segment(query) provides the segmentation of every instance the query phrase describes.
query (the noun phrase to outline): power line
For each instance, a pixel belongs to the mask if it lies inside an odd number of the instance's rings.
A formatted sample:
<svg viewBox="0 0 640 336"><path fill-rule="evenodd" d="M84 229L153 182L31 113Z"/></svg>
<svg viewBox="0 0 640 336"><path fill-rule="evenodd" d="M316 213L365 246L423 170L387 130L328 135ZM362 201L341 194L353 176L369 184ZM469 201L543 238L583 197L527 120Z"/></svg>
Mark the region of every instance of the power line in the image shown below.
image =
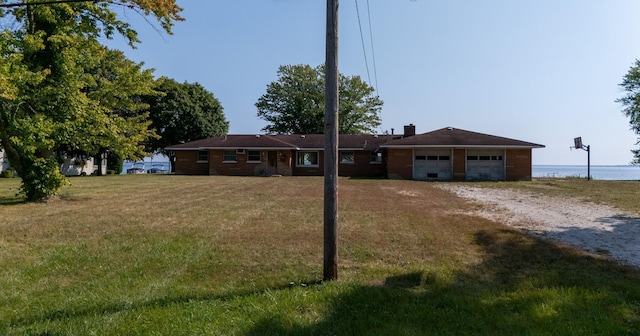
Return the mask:
<svg viewBox="0 0 640 336"><path fill-rule="evenodd" d="M25 2L20 3L0 4L0 8L5 8L16 7L34 5L42 5L57 4L68 3L89 2L97 2L100 0L54 0L50 1L32 2L27 3Z"/></svg>
<svg viewBox="0 0 640 336"><path fill-rule="evenodd" d="M375 85L375 89L378 93L379 96L379 88L377 76L377 71L374 45L373 38L371 19L369 0L367 0L367 11L368 15L369 31L371 46L372 58L374 75Z"/></svg>
<svg viewBox="0 0 640 336"><path fill-rule="evenodd" d="M361 40L363 51L365 63L367 74L368 82L371 83L371 79L370 75L369 68L366 51L363 32L361 22L359 8L358 4L358 0L354 0L355 2L358 21L359 28L360 32Z"/></svg>
<svg viewBox="0 0 640 336"><path fill-rule="evenodd" d="M377 75L377 68L376 64L374 46L373 39L373 35L369 0L366 1L369 32L369 36L370 40L373 66L375 85L371 81L370 71L368 62L366 49L362 27L361 22L360 13L358 4L358 0L355 0L358 22L363 50L368 81L369 85L373 86L374 93L375 91L378 97L380 96ZM380 131L382 134L382 124L380 124Z"/></svg>

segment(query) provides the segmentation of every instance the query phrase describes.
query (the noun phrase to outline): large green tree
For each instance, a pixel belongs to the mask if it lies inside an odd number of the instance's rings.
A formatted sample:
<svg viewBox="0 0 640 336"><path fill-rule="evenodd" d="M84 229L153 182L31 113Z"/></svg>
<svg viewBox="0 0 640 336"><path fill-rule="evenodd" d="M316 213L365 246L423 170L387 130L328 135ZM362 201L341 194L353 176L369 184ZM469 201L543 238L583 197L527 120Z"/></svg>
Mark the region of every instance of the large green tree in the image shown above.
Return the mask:
<svg viewBox="0 0 640 336"><path fill-rule="evenodd" d="M22 178L21 190L29 200L40 200L56 193L68 181L59 173L55 152L61 148L94 155L107 148L124 157L139 158L144 152L143 142L154 133L148 131L147 116L139 111L145 107L136 97L152 92L153 79L148 71L142 71L140 65L127 61L121 53L109 50L100 44L100 37L110 38L116 33L123 35L133 47L139 41L137 35L130 25L119 18L115 7L136 11L144 15L154 17L169 34L173 21L182 19L179 15L181 9L174 0L128 0L41 4L41 0L25 0L26 6L13 7L0 13L0 20L14 22L0 33L0 147L5 149L11 165ZM3 5L7 0L0 0Z"/></svg>
<svg viewBox="0 0 640 336"><path fill-rule="evenodd" d="M640 135L640 60L636 60L633 66L629 70L627 74L623 77L623 81L620 85L627 94L624 96L616 101L623 105L623 112L629 119L630 126L636 134ZM634 154L634 163L640 164L640 149L632 150ZM636 144L636 145L640 145L640 137Z"/></svg>
<svg viewBox="0 0 640 336"><path fill-rule="evenodd" d="M160 95L145 96L144 101L149 104L150 119L153 127L159 136L150 140L148 146L150 151L164 154L170 158L172 171L174 171L175 156L172 151L164 151L165 147L176 144L225 134L228 132L229 124L225 117L222 106L215 96L198 83L179 83L172 79L161 77L156 82L155 89Z"/></svg>
<svg viewBox="0 0 640 336"><path fill-rule="evenodd" d="M324 134L325 76L324 66L312 67L308 65L288 65L279 67L277 81L270 83L267 87L266 93L258 99L255 105L258 111L257 116L270 123L262 129L268 133L317 134ZM339 133L344 134L358 134L373 133L380 124L380 113L383 102L375 93L374 89L366 83L358 76L346 76L340 73L339 100Z"/></svg>

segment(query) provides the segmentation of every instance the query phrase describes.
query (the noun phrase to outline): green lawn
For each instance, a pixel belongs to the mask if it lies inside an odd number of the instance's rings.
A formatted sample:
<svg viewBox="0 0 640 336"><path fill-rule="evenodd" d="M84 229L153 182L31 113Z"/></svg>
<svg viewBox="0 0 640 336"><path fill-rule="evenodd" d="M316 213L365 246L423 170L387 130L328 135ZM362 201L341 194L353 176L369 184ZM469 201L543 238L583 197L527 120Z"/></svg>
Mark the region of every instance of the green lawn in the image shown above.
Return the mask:
<svg viewBox="0 0 640 336"><path fill-rule="evenodd" d="M24 203L15 194L19 186L18 179L0 179L0 335L640 335L640 271L530 237L496 223L464 213L476 206L428 183L408 181L340 179L339 197L340 203L339 281L322 284L322 177L285 177L281 178L156 176L139 175L73 178L59 199L45 203ZM638 182L616 183L597 180L602 195L617 194L595 200L638 212ZM579 196L591 186L536 181L527 183L503 183L495 185Z"/></svg>

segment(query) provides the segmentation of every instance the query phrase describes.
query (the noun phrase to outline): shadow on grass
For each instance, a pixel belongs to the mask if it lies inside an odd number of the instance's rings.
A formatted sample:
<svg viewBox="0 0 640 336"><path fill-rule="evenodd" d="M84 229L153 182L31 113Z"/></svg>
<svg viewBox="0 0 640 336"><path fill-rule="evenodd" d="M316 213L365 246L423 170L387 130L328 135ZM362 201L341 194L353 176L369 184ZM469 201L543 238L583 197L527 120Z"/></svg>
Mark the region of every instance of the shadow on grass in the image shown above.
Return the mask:
<svg viewBox="0 0 640 336"><path fill-rule="evenodd" d="M279 312L257 316L255 322L244 334L251 335L524 335L546 334L551 335L640 335L640 274L637 269L621 266L607 260L597 259L574 250L529 237L510 230L493 230L476 232L475 243L485 251L485 259L475 267L452 274L441 274L432 270L415 270L387 277L382 285L338 284L340 293L329 297L327 312L310 325L297 321L295 315ZM110 314L131 310L184 304L196 301L221 301L230 302L241 297L259 295L267 291L286 291L293 287L288 284L263 290L240 292L223 295L177 296L130 304L114 304L70 311L55 311L14 321L11 327L25 327L45 322ZM311 281L306 288L315 291L323 289L319 281Z"/></svg>
<svg viewBox="0 0 640 336"><path fill-rule="evenodd" d="M10 197L0 197L0 206L8 206L13 205L24 204L26 203L26 199L24 197L20 196L14 196Z"/></svg>
<svg viewBox="0 0 640 336"><path fill-rule="evenodd" d="M9 197L0 197L0 206L10 206L24 204L28 203L25 197L20 195ZM59 195L57 196L53 196L53 199L46 200L44 201L40 201L40 203L44 203L60 201L65 202L74 202L90 200L90 197L81 197L65 195ZM39 201L35 201L34 203L39 203Z"/></svg>
<svg viewBox="0 0 640 336"><path fill-rule="evenodd" d="M476 233L475 242L487 252L485 261L471 270L448 276L426 271L411 272L387 278L382 286L356 286L343 295L333 298L329 314L316 324L302 326L288 318L273 316L261 320L249 331L248 335L521 335L525 334L574 335L640 335L640 290L636 284L640 277L637 270L585 255L572 249L555 245L508 230Z"/></svg>

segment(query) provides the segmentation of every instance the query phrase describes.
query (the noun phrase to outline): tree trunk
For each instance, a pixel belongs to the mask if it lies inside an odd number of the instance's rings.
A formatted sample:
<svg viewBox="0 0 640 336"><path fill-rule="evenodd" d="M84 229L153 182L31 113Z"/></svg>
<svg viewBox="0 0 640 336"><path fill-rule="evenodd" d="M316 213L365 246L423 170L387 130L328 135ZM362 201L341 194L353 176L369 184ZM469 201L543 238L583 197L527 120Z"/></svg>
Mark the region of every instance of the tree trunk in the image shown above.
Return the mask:
<svg viewBox="0 0 640 336"><path fill-rule="evenodd" d="M171 173L175 173L175 165L176 159L175 152L169 152L166 154L169 159L170 165L170 171Z"/></svg>
<svg viewBox="0 0 640 336"><path fill-rule="evenodd" d="M102 149L98 151L98 152L94 157L94 166L97 165L98 167L97 171L96 172L96 176L103 176L102 169L102 164L106 151L105 149Z"/></svg>

